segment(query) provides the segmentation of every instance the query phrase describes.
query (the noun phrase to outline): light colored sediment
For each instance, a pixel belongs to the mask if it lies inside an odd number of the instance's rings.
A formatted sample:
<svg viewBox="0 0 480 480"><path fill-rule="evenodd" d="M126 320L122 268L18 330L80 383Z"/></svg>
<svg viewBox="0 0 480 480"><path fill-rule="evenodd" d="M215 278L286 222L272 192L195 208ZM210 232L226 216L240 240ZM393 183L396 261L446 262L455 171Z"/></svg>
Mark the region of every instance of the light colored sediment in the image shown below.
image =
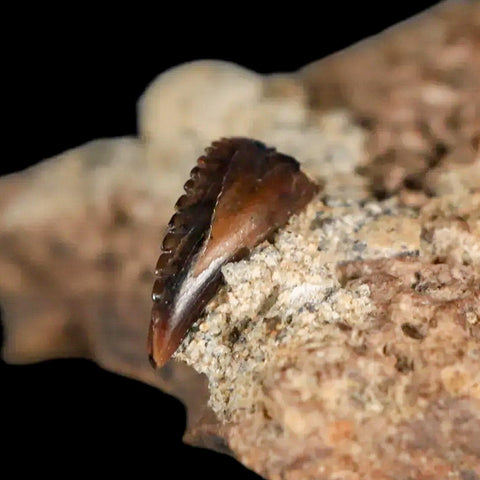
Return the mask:
<svg viewBox="0 0 480 480"><path fill-rule="evenodd" d="M245 136L259 139L282 152L296 157L308 172L316 176L327 176L338 179L343 178L344 182L338 180L327 188L354 188L364 190L367 181L359 176L351 178L354 168L363 161L365 137L363 129L354 124L348 110L337 109L324 115L312 115L304 87L293 75L279 75L262 76L233 64L216 61L198 61L169 70L153 81L139 101L139 126L140 134L146 145L147 163L155 165L160 161L162 166L163 188L171 191L173 196L178 195L192 165L192 159L214 140L227 136Z"/></svg>
<svg viewBox="0 0 480 480"><path fill-rule="evenodd" d="M360 204L337 199L313 201L307 209L278 234L273 244L265 243L256 248L250 259L223 268L226 285L208 308L206 315L190 332L176 356L209 377L211 407L224 423L229 446L248 465L269 478L334 478L338 471L350 472L351 478L363 478L379 466L393 478L404 475L413 466L423 473L441 468L454 473L462 466L472 468L479 464L480 452L480 195L452 196L432 201L419 211L398 206L398 200ZM422 466L417 462L420 455L426 459Z"/></svg>

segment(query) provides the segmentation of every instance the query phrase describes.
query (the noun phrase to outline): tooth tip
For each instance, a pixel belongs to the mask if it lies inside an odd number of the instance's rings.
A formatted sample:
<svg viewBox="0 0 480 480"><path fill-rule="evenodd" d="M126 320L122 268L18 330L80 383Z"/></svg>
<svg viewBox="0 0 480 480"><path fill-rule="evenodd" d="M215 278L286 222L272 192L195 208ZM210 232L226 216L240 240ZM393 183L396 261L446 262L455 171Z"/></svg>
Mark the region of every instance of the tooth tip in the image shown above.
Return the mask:
<svg viewBox="0 0 480 480"><path fill-rule="evenodd" d="M159 369L165 365L171 357L167 355L158 355L156 356L152 354L149 354L148 358L151 365L154 369Z"/></svg>
<svg viewBox="0 0 480 480"><path fill-rule="evenodd" d="M169 327L169 320L168 315L162 315L160 304L155 303L152 309L152 314L148 340L148 357L151 364L156 370L166 364L177 348L178 344L175 344L175 339Z"/></svg>
<svg viewBox="0 0 480 480"><path fill-rule="evenodd" d="M158 344L156 347L154 346L153 352L149 354L149 361L154 369L158 369L164 366L168 361L174 353L175 349L168 348L168 345L163 345L159 348Z"/></svg>
<svg viewBox="0 0 480 480"><path fill-rule="evenodd" d="M149 342L149 351L148 358L150 363L154 369L159 369L169 360L170 356L167 351L164 344L163 340L154 334L153 341Z"/></svg>

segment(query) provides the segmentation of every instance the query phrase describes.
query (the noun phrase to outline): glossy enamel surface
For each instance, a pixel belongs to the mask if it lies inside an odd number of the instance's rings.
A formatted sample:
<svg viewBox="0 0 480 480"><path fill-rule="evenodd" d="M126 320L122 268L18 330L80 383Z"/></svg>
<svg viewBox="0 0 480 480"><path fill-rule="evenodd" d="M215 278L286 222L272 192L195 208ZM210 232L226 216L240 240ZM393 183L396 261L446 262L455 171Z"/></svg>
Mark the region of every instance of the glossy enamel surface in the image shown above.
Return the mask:
<svg viewBox="0 0 480 480"><path fill-rule="evenodd" d="M255 140L244 138L229 138L213 143L199 159L184 187L186 193L177 201L175 213L169 223L156 269L157 278L153 290L153 305L148 345L151 362L156 367L162 366L176 350L190 327L202 313L207 303L215 294L222 282L221 268L225 263L243 258L257 245L286 223L292 214L298 213L312 198L319 188L300 170L297 160L280 153Z"/></svg>

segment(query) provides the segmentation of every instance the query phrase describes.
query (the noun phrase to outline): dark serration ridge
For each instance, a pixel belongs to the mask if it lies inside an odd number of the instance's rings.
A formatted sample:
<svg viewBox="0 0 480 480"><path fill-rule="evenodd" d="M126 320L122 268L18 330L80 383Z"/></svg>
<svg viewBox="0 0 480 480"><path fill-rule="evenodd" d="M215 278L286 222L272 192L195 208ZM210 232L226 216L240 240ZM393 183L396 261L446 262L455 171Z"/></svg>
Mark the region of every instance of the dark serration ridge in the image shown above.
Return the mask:
<svg viewBox="0 0 480 480"><path fill-rule="evenodd" d="M223 181L233 155L245 140L241 138L228 138L213 142L205 151L205 155L200 156L197 161L197 165L191 170L189 179L184 186L185 194L180 197L175 206L176 212L169 221L167 232L163 240L162 247L155 271L157 278L152 293L154 301L171 301L174 288L183 278L182 271L189 262L187 261L196 254L209 227L216 201L221 191Z"/></svg>
<svg viewBox="0 0 480 480"><path fill-rule="evenodd" d="M153 290L153 301L148 343L149 355L153 365L157 367L163 365L177 349L188 330L199 317L222 283L221 267L229 261L237 261L249 254L252 249L288 221L289 217L303 208L319 189L300 171L298 162L293 158L275 151L256 140L244 138L229 138L213 143L199 159L184 187L186 193L176 203L176 212L170 221L167 233L163 241L162 250L157 266L157 277Z"/></svg>

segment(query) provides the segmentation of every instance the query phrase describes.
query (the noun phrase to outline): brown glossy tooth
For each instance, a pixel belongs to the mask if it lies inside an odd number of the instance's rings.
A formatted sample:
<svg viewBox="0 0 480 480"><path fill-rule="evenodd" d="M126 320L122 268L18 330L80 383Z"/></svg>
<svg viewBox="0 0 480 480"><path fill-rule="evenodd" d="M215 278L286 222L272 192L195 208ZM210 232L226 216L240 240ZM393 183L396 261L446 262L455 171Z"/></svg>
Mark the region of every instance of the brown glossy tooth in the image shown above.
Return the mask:
<svg viewBox="0 0 480 480"><path fill-rule="evenodd" d="M150 360L158 367L164 364L175 351L190 327L197 319L222 282L221 268L227 261L235 261L248 255L250 250L287 222L292 214L300 211L312 198L319 188L302 173L296 160L267 147L259 141L243 138L230 138L215 142L206 151L206 156L200 157L185 186L186 195L181 196L176 205L177 213L172 217L157 266L156 273L158 277L153 290L154 302L148 340Z"/></svg>

